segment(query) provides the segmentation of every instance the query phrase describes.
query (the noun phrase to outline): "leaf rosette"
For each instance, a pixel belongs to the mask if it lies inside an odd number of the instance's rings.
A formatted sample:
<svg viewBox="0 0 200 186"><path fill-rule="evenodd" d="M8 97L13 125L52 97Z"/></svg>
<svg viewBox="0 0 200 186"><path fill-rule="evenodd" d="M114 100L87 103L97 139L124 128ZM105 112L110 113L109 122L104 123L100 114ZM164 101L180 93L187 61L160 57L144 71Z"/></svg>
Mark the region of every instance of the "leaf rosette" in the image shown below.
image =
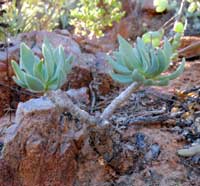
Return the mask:
<svg viewBox="0 0 200 186"><path fill-rule="evenodd" d="M71 63L74 57L70 56L67 59L65 56L64 50L62 46L54 49L52 45L47 40L42 44L42 49L43 59L41 60L36 56L26 44L22 43L20 46L20 58L19 65L16 61L12 61L11 64L15 74L15 76L13 76L13 80L20 86L27 89L32 92L45 92L58 89L66 82L67 76L71 69Z"/></svg>
<svg viewBox="0 0 200 186"><path fill-rule="evenodd" d="M176 78L183 72L185 63L185 59L183 58L182 62L178 68L172 73L168 75L163 75L163 73L169 68L172 58L174 54L173 52L173 48L169 41L165 37L164 43L162 48L158 47L157 48L147 43L146 45L141 38L137 38L136 43L134 48L123 38L120 36L118 37L119 45L119 50L113 53L113 58L109 56L108 59L108 63L112 66L112 70L110 74L113 80L123 84L130 84L133 82L137 82L142 85L149 86L153 85L156 86L163 86L168 85L170 80L172 80Z"/></svg>

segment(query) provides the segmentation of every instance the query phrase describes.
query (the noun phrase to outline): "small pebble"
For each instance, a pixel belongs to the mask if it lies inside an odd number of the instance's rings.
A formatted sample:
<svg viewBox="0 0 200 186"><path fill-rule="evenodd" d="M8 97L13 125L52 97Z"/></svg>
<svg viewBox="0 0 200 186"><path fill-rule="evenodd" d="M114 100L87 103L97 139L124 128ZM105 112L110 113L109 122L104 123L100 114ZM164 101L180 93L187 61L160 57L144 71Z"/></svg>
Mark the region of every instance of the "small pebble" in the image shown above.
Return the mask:
<svg viewBox="0 0 200 186"><path fill-rule="evenodd" d="M0 141L0 155L1 153L1 152L3 148L4 145L3 142Z"/></svg>
<svg viewBox="0 0 200 186"><path fill-rule="evenodd" d="M182 120L184 121L180 121L176 123L176 125L182 128L185 127L190 127L193 123L193 121L191 120Z"/></svg>
<svg viewBox="0 0 200 186"><path fill-rule="evenodd" d="M149 161L157 159L160 153L160 146L157 144L153 144L150 148L150 150L146 153L145 158L146 161Z"/></svg>
<svg viewBox="0 0 200 186"><path fill-rule="evenodd" d="M192 157L192 162L195 164L200 164L200 154L198 154Z"/></svg>
<svg viewBox="0 0 200 186"><path fill-rule="evenodd" d="M139 134L136 134L136 146L140 149L142 149L146 147L145 139L145 135L141 133L137 133Z"/></svg>

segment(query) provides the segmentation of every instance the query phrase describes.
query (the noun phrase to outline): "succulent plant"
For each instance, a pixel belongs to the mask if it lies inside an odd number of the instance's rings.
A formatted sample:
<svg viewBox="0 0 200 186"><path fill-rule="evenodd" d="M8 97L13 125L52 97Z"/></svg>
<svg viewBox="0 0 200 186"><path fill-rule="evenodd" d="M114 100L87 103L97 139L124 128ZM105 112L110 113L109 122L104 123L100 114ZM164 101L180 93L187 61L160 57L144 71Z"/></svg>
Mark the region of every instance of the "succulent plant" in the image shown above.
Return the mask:
<svg viewBox="0 0 200 186"><path fill-rule="evenodd" d="M14 61L11 62L13 70L14 70L15 76L13 76L13 80L20 86L27 89L32 92L46 92L50 90L55 90L60 88L66 81L67 75L71 69L71 63L73 60L72 56L65 58L64 50L62 46L54 49L52 45L46 40L42 46L42 51L44 59L40 59L36 56L34 54L31 50L26 44L22 43L20 46L20 60L19 65Z"/></svg>
<svg viewBox="0 0 200 186"><path fill-rule="evenodd" d="M138 82L142 85L151 86L149 85L162 86L168 85L169 81L176 78L183 72L185 63L185 59L183 59L181 65L172 73L168 75L160 75L164 72L169 68L171 60L173 56L173 50L172 46L166 38L164 39L164 43L162 48L158 48L154 47L150 44L145 44L141 38L137 38L136 43L134 48L125 40L120 36L118 37L119 43L119 50L113 53L114 58L109 56L108 59L109 64L112 66L112 71L110 74L113 80L123 84L129 84L133 82Z"/></svg>

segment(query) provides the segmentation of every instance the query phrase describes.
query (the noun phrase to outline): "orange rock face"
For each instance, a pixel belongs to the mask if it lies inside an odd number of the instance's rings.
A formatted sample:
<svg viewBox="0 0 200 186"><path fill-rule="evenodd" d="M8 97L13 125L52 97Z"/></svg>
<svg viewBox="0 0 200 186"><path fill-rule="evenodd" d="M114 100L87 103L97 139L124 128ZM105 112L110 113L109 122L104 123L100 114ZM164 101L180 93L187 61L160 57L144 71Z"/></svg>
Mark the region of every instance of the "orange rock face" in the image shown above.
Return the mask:
<svg viewBox="0 0 200 186"><path fill-rule="evenodd" d="M4 140L4 149L2 153L2 157L1 170L6 166L5 175L9 175L9 171L14 174L10 179L10 182L17 183L23 186L45 186L50 185L67 186L71 186L74 181L74 176L77 169L77 165L75 158L79 150L77 144L81 144L81 132L78 134L72 133L64 126L59 121L59 116L56 108L54 104L47 100L43 100L44 98L32 100L19 105L18 112L16 118L15 123L8 128ZM6 177L0 176L0 183L6 183L5 181Z"/></svg>
<svg viewBox="0 0 200 186"><path fill-rule="evenodd" d="M180 56L183 57L189 58L196 57L200 56L200 37L194 36L185 36L181 38L181 44L179 48L180 52ZM191 46L191 48L188 47Z"/></svg>

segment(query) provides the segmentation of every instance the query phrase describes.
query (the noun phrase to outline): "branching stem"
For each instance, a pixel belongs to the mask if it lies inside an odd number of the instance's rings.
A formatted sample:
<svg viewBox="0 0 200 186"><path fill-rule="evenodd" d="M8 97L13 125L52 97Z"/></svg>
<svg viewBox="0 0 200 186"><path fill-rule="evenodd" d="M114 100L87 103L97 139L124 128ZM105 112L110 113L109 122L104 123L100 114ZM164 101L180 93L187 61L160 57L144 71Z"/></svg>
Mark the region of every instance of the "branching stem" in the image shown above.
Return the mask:
<svg viewBox="0 0 200 186"><path fill-rule="evenodd" d="M134 82L129 86L121 93L120 94L120 95L113 100L108 107L107 106L101 115L101 118L105 120L108 120L117 108L119 108L121 104L127 100L131 95L134 91L138 90L138 89L140 86L140 84L136 82Z"/></svg>
<svg viewBox="0 0 200 186"><path fill-rule="evenodd" d="M78 118L81 122L88 124L88 126L92 126L100 124L104 124L104 125L108 123L107 120L109 119L116 109L120 107L120 105L128 99L134 91L136 91L140 86L140 84L136 82L134 82L129 86L117 97L108 105L103 112L100 117L100 119L91 115L87 112L81 109L75 104L72 101L66 92L59 90L46 93L46 95L52 102L58 106L61 110L62 111L67 109L73 116Z"/></svg>
<svg viewBox="0 0 200 186"><path fill-rule="evenodd" d="M97 120L96 119L96 118L92 116L85 111L81 109L75 104L74 104L70 98L67 94L66 92L59 90L55 91L52 91L47 93L48 98L54 103L61 109L65 110L67 109L73 116L77 118L82 122L87 124L91 126L95 125Z"/></svg>
<svg viewBox="0 0 200 186"><path fill-rule="evenodd" d="M180 21L182 15L184 10L185 0L182 0L181 3L180 8L177 14L176 21Z"/></svg>
<svg viewBox="0 0 200 186"><path fill-rule="evenodd" d="M180 9L178 10L177 14L172 17L166 22L165 21L164 25L160 28L166 30L167 28L174 24L172 23L175 21L180 21L182 15L184 10L185 0L182 0L180 5Z"/></svg>

